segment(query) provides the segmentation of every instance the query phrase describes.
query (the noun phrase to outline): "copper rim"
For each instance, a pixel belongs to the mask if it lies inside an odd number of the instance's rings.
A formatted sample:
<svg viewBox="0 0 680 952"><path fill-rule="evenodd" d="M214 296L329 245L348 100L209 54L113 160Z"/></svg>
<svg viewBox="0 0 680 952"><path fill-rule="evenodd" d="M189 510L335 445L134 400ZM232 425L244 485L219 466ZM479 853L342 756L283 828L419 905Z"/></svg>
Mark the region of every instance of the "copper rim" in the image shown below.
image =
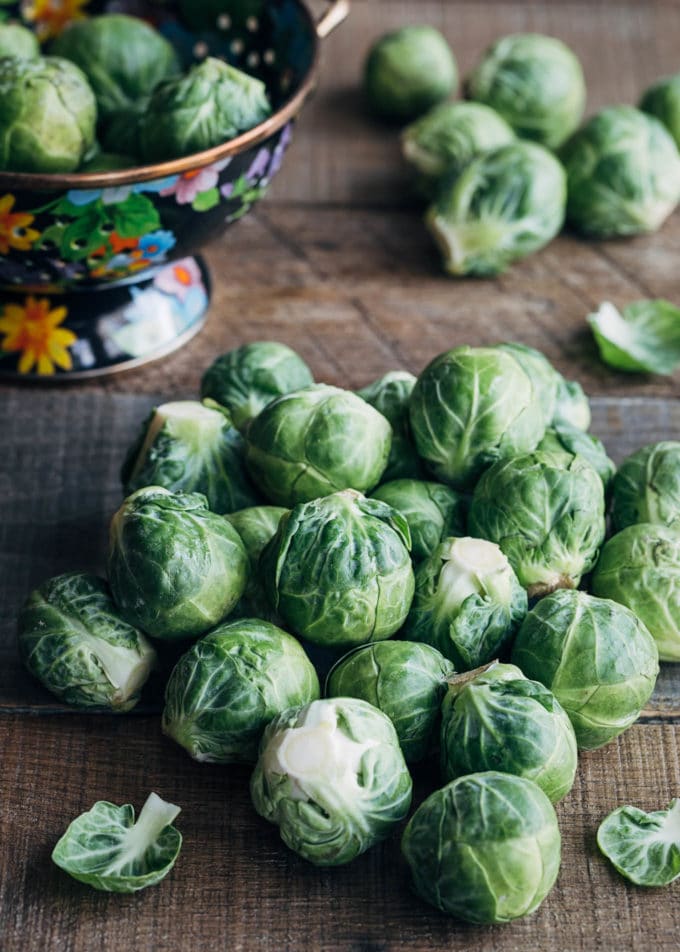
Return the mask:
<svg viewBox="0 0 680 952"><path fill-rule="evenodd" d="M314 19L307 5L301 0L295 0L306 20L314 46L311 64L297 92L278 110L262 123L222 145L167 162L141 166L114 172L51 174L0 172L0 189L34 191L59 191L77 189L92 189L114 187L163 178L199 169L245 151L269 138L281 129L298 114L314 87L319 58L319 39Z"/></svg>

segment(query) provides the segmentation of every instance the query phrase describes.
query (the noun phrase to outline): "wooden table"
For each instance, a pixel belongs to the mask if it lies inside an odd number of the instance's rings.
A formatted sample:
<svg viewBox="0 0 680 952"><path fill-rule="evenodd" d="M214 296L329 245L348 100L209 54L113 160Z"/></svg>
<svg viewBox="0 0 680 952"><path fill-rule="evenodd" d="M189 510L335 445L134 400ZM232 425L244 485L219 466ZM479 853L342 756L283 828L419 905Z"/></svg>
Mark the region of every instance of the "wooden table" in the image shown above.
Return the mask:
<svg viewBox="0 0 680 952"><path fill-rule="evenodd" d="M457 344L516 339L537 347L596 396L599 428L617 427L617 455L651 439L680 433L679 379L617 375L600 365L583 318L599 301L661 296L680 301L680 213L656 235L631 241L588 244L567 236L495 281L453 281L443 277L407 186L393 131L374 125L363 113L356 83L364 52L375 35L400 24L423 20L445 30L465 74L488 42L501 33L535 30L563 37L584 62L591 111L609 102L635 101L646 83L680 67L680 9L672 2L605 0L450 2L443 0L355 0L350 22L325 43L319 91L300 121L294 146L269 198L206 253L217 280L208 328L180 353L136 372L63 391L1 388L0 539L0 951L5 952L144 949L382 952L433 950L673 950L680 944L680 885L650 892L627 885L603 862L594 844L601 817L624 801L652 810L680 793L680 674L667 665L659 690L638 725L604 749L583 755L575 789L559 808L565 857L557 887L536 915L509 927L474 928L439 915L411 895L395 837L343 869L318 871L290 854L248 804L246 768L198 765L161 736L157 713L148 705L129 717L84 716L65 711L23 673L16 662L13 628L17 607L35 582L68 569L101 567L108 519L120 496L116 472L124 446L154 398L195 394L202 371L216 354L249 339L273 338L294 345L310 363L318 379L353 388L396 366L417 372L437 352ZM152 789L184 807L178 822L186 841L177 867L163 885L131 898L97 894L69 880L49 862L51 848L70 820L100 798L140 805ZM426 770L416 772L417 797L426 796L436 779Z"/></svg>

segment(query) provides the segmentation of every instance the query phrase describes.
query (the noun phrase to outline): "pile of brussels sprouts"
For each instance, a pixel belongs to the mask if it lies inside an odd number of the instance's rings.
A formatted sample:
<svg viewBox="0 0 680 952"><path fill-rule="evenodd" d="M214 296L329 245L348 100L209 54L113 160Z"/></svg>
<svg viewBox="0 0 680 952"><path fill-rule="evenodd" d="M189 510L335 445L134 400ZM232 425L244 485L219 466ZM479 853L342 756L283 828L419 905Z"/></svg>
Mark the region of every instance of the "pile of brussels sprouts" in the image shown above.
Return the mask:
<svg viewBox="0 0 680 952"><path fill-rule="evenodd" d="M600 441L588 433L591 410L579 384L565 380L539 352L518 343L455 348L436 357L418 376L391 372L357 393L316 382L298 354L280 343L247 344L218 358L202 378L202 401L174 401L154 408L121 468L126 498L111 521L107 581L79 571L51 579L30 595L19 617L19 648L26 668L63 701L83 709L130 711L166 642L182 642L185 650L167 680L161 729L198 761L253 764L250 789L255 810L279 827L284 843L315 865L345 864L394 831L409 813L412 792L411 765L439 753L442 786L413 813L401 842L417 893L442 910L475 922L504 922L534 911L551 889L560 867L560 835L553 805L573 787L578 751L600 748L634 723L653 692L660 660L680 661L680 442L644 446L616 470ZM180 846L161 820L178 809L154 800L133 827L133 808L96 804L55 849L55 862L99 888L139 889L158 866L154 840L162 828L174 854L162 854L167 873ZM112 825L137 878L111 886L118 848L90 856L100 815ZM615 533L605 542L608 507Z"/></svg>
<svg viewBox="0 0 680 952"><path fill-rule="evenodd" d="M145 20L122 14L106 14L72 21L43 54L32 32L16 24L0 24L0 171L39 173L103 172L170 160L216 146L255 126L269 116L272 110L263 82L211 56L184 72L173 46ZM231 0L235 7L244 0Z"/></svg>
<svg viewBox="0 0 680 952"><path fill-rule="evenodd" d="M511 263L540 249L557 235L565 221L579 233L596 239L655 232L680 201L680 74L660 81L643 95L639 109L624 104L603 109L579 128L587 99L582 67L573 52L559 39L538 34L519 34L501 37L484 54L464 85L467 101L451 101L459 83L455 58L443 36L430 26L414 26L388 34L372 46L364 68L364 91L373 113L393 121L410 123L401 135L403 156L413 169L418 193L430 203L425 221L441 251L445 270L452 275L492 276L504 271Z"/></svg>

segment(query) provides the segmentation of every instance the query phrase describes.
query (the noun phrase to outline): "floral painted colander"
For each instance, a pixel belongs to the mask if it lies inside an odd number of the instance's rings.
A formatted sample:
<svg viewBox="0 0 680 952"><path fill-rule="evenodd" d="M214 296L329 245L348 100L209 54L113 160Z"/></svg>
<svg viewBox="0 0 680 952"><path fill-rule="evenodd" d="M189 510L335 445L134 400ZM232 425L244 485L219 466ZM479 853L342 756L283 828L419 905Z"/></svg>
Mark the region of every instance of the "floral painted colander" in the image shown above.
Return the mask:
<svg viewBox="0 0 680 952"><path fill-rule="evenodd" d="M71 378L113 372L164 355L184 343L203 325L209 301L209 276L196 250L243 216L262 195L279 168L291 137L292 125L314 84L320 40L347 16L349 0L335 0L317 23L302 0L265 0L259 14L235 18L224 12L230 4L216 0L197 0L193 3L152 0L24 0L18 3L0 0L0 19L23 21L47 42L72 19L103 12L124 12L145 18L173 43L187 66L213 54L265 80L275 110L271 116L253 129L218 147L169 162L111 172L55 175L0 173L0 374L35 379Z"/></svg>

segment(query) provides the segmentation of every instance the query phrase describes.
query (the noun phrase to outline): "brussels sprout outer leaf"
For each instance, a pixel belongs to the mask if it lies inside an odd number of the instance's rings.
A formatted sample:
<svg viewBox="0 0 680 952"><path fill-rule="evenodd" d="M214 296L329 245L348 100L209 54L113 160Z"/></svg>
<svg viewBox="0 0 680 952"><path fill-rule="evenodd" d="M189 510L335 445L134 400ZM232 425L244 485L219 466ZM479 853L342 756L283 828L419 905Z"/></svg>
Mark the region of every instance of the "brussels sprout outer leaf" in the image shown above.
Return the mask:
<svg viewBox="0 0 680 952"><path fill-rule="evenodd" d="M620 466L613 483L612 520L615 529L619 530L636 523L654 523L680 530L680 441L664 441L643 447L626 458Z"/></svg>
<svg viewBox="0 0 680 952"><path fill-rule="evenodd" d="M408 403L417 378L406 371L392 371L356 393L385 417L392 427L392 442L387 466L382 475L382 482L404 478L419 478L423 473L423 467L411 438L409 420Z"/></svg>
<svg viewBox="0 0 680 952"><path fill-rule="evenodd" d="M408 523L412 541L411 554L415 564L432 554L437 545L449 536L461 536L465 534L468 501L465 496L440 483L411 479L399 479L383 483L373 492L372 497L386 503L403 514Z"/></svg>
<svg viewBox="0 0 680 952"><path fill-rule="evenodd" d="M563 423L557 423L547 430L537 449L543 452L566 452L573 455L578 454L588 461L597 472L601 479L606 493L610 489L616 470L614 462L608 457L603 443L595 436L573 426Z"/></svg>
<svg viewBox="0 0 680 952"><path fill-rule="evenodd" d="M665 886L680 877L680 799L673 799L667 809L648 813L631 806L620 807L607 816L599 826L597 840L600 850L623 876L637 885L651 887Z"/></svg>
<svg viewBox="0 0 680 952"><path fill-rule="evenodd" d="M576 381L568 381L560 376L552 425L556 427L562 425L571 426L586 432L590 428L591 414L589 402L580 384Z"/></svg>
<svg viewBox="0 0 680 952"><path fill-rule="evenodd" d="M231 523L240 535L248 555L250 569L245 591L230 615L231 619L242 618L261 618L281 627L282 622L269 603L259 563L262 551L275 535L281 518L289 511L281 507L267 506L257 506L240 510L226 516L227 520Z"/></svg>
<svg viewBox="0 0 680 952"><path fill-rule="evenodd" d="M680 149L680 74L676 74L660 80L654 84L644 93L639 106L641 110L654 116L661 121L673 137L676 143Z"/></svg>
<svg viewBox="0 0 680 952"><path fill-rule="evenodd" d="M663 374L672 374L680 364L680 310L666 300L641 300L627 306L622 312L609 302L602 303L597 311L587 316L603 362L616 369L624 371Z"/></svg>

